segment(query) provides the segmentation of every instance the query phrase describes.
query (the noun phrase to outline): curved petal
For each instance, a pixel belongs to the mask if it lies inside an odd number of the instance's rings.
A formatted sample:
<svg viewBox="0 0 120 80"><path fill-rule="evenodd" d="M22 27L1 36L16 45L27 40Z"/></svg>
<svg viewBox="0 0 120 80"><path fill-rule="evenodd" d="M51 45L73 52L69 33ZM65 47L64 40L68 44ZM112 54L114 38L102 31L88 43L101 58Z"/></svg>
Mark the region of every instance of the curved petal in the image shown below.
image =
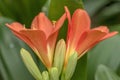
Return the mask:
<svg viewBox="0 0 120 80"><path fill-rule="evenodd" d="M67 41L66 39L67 43L66 41L67 45L67 47L70 42L69 40L71 35L70 32L72 25L71 16L69 11L67 7L65 5L65 10L68 21L68 26L67 37Z"/></svg>
<svg viewBox="0 0 120 80"><path fill-rule="evenodd" d="M79 44L78 43L77 49L76 49L79 54L79 56L83 55L84 52L90 48L91 48L91 46L97 42L99 40L104 37L107 33L97 30L90 30L92 31L88 31L88 32L85 39Z"/></svg>
<svg viewBox="0 0 120 80"><path fill-rule="evenodd" d="M64 13L60 18L55 24L55 25L54 29L52 33L53 33L59 30L62 26L66 18L66 14Z"/></svg>
<svg viewBox="0 0 120 80"><path fill-rule="evenodd" d="M52 56L54 52L55 45L57 38L59 30L62 26L66 18L66 14L63 14L63 15L55 24L54 30L53 31L49 37L48 37L47 41L51 49L51 52L50 52Z"/></svg>
<svg viewBox="0 0 120 80"><path fill-rule="evenodd" d="M20 32L18 31L22 30L26 28L21 24L17 22L13 22L12 24L7 24L5 25L13 31Z"/></svg>
<svg viewBox="0 0 120 80"><path fill-rule="evenodd" d="M50 55L51 61L53 59L54 51L57 38L58 32L54 32L54 34L50 35L48 39L47 40L48 44L47 45L49 49L48 48L49 51L48 52L51 56Z"/></svg>
<svg viewBox="0 0 120 80"><path fill-rule="evenodd" d="M23 34L19 32L12 31L14 34L15 35L23 41L28 45L30 45L28 46L34 50L35 48L34 44L33 44L29 38L28 38Z"/></svg>
<svg viewBox="0 0 120 80"><path fill-rule="evenodd" d="M66 15L68 19L68 23L70 26L72 21L71 20L71 16L69 11L67 7L68 6L63 7L65 8Z"/></svg>
<svg viewBox="0 0 120 80"><path fill-rule="evenodd" d="M39 30L21 30L23 31L19 31L26 36L28 38L29 38L34 45L37 51L34 50L35 52L38 56L43 62L46 66L47 67L51 67L52 62L49 58L49 56L47 48L47 42L44 32L43 32Z"/></svg>
<svg viewBox="0 0 120 80"><path fill-rule="evenodd" d="M83 53L79 55L79 58L83 56L86 52L92 48L98 43L103 40L111 37L117 34L119 32L112 32L105 35L105 36L97 40L97 41L90 45L90 47L83 51Z"/></svg>
<svg viewBox="0 0 120 80"><path fill-rule="evenodd" d="M79 30L77 31L82 32L90 29L90 18L86 11L81 9L77 9L73 14L72 19L72 27L73 25L72 29L73 27L74 31L78 32L75 30Z"/></svg>
<svg viewBox="0 0 120 80"><path fill-rule="evenodd" d="M11 29L14 34L15 35L26 43L33 49L35 49L34 45L33 44L30 39L28 39L25 35L20 32L22 30L27 30L19 23L15 22L11 24L6 24L7 27Z"/></svg>
<svg viewBox="0 0 120 80"><path fill-rule="evenodd" d="M76 42L77 42L83 32L89 30L90 28L90 19L86 11L85 11L81 9L77 9L74 13L72 17L72 21L71 34L72 34L74 35L70 38L75 40L73 41Z"/></svg>
<svg viewBox="0 0 120 80"><path fill-rule="evenodd" d="M108 33L108 34L99 40L100 41L108 38L113 36L117 34L119 32L116 31L109 33L109 28L108 30L107 26L100 26L92 29L93 30L97 30Z"/></svg>
<svg viewBox="0 0 120 80"><path fill-rule="evenodd" d="M107 34L107 35L100 39L101 42L103 40L109 38L119 33L116 31L112 32Z"/></svg>
<svg viewBox="0 0 120 80"><path fill-rule="evenodd" d="M78 42L80 37L84 31L86 31L90 29L90 19L86 11L81 9L78 9L73 13L72 20L70 20L70 16L68 15L70 14L68 9L66 7L65 11L66 9L66 14L68 14L67 17L68 17L69 27L68 25L69 28L68 33L67 37L68 36L67 40L69 45L74 47L75 46L76 46Z"/></svg>
<svg viewBox="0 0 120 80"><path fill-rule="evenodd" d="M44 13L39 13L39 15L35 17L31 25L31 29L36 30L40 30L44 32L47 38L51 33L51 32L53 29L54 28L50 20L46 17Z"/></svg>
<svg viewBox="0 0 120 80"><path fill-rule="evenodd" d="M104 32L109 33L109 28L108 30L107 26L100 26L92 29L93 30L98 30Z"/></svg>

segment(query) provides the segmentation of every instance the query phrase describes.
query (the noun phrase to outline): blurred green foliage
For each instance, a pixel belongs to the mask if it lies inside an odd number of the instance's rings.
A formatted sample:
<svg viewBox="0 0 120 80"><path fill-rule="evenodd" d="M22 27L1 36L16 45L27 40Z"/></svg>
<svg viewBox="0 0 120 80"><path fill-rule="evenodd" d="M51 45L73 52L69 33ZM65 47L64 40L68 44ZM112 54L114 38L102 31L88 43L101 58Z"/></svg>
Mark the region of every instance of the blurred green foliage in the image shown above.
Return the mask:
<svg viewBox="0 0 120 80"><path fill-rule="evenodd" d="M92 20L92 24L93 26L106 25L110 26L113 25L111 26L118 24L120 24L119 20L120 22L120 0L84 0L85 5L85 9L87 10L90 15Z"/></svg>
<svg viewBox="0 0 120 80"><path fill-rule="evenodd" d="M27 25L25 26L29 27L32 20L41 10L43 6L47 0L0 0L0 12L1 16L7 17L16 20L14 21L22 22L20 23Z"/></svg>
<svg viewBox="0 0 120 80"><path fill-rule="evenodd" d="M30 75L23 63L20 57L20 53L19 55L21 47L26 47L27 49L27 47L24 43L19 40L12 34L11 33L5 25L6 21L8 23L12 22L12 20L6 18L2 18L1 16L0 21L0 45L3 45L0 48L0 69L1 75L2 75L4 80L25 80L30 79L28 80L33 80L32 76L30 76Z"/></svg>
<svg viewBox="0 0 120 80"><path fill-rule="evenodd" d="M120 72L118 72L120 69L120 57L119 59L120 53L120 36L118 35L116 36L115 36L104 41L103 41L96 46L95 48L90 51L89 50L88 57L88 74L89 80L93 80L94 78L95 73L98 66L102 64L103 64L115 71L117 73L118 73L119 76Z"/></svg>
<svg viewBox="0 0 120 80"><path fill-rule="evenodd" d="M5 23L10 23L14 21L17 21L21 23L26 25L26 27L30 27L32 19L41 11L45 11L48 16L51 20L57 20L64 12L64 5L68 6L72 14L76 8L84 8L81 5L84 4L84 7L87 10L91 18L91 22L92 22L91 26L94 27L101 25L107 25L110 29L111 31L115 30L120 31L120 0L83 0L83 3L79 0L0 0L0 49L0 80L34 80L32 76L29 73L23 63L20 56L19 52L22 47L30 51L32 51L26 46L27 45L18 39L6 28ZM99 44L93 49L89 52L88 57L88 67L87 64L87 59L86 61L87 55L86 55L81 59L78 62L78 63L75 74L72 80L86 80L86 78L89 80L95 80L95 76L100 77L99 73L99 71L101 75L105 73L106 70L109 74L109 70L103 67L102 68L98 68L99 65L103 64L110 68L114 71L120 76L120 58L119 60L120 52L120 36L118 35L114 37L104 41ZM65 36L67 28L67 23L66 21L64 25L65 27L61 29L60 33L59 38L65 38ZM39 61L35 55L31 52L40 69L42 70L46 69L44 67ZM104 75L104 77L115 74L115 73L112 74ZM86 71L86 65L87 67L87 74ZM103 72L100 72L102 69L103 69ZM87 75L88 77L85 76ZM75 78L78 77L77 79ZM104 78L99 78L102 79Z"/></svg>
<svg viewBox="0 0 120 80"><path fill-rule="evenodd" d="M115 73L113 73L115 72L103 65L99 65L95 76L95 80L120 80L120 77Z"/></svg>
<svg viewBox="0 0 120 80"><path fill-rule="evenodd" d="M116 71L117 74L120 75L120 59L119 61L120 52L119 47L120 49L120 39L119 35L104 41L97 45L94 49L89 52L88 57L88 80L94 80L95 74L97 67L101 64L107 65L109 67L115 71ZM85 8L88 12L91 17L92 25L90 26L94 27L102 25L105 25L109 27L110 31L115 31L113 30L120 31L120 0L84 0ZM116 78L115 80L117 80Z"/></svg>

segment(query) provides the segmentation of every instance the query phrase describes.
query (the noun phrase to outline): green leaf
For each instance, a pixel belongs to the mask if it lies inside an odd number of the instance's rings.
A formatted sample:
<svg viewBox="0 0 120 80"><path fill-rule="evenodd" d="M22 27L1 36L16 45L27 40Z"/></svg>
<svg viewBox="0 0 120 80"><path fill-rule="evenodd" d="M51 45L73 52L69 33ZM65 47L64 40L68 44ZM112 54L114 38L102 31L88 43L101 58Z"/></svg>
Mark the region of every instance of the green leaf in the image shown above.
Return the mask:
<svg viewBox="0 0 120 80"><path fill-rule="evenodd" d="M56 19L55 20L59 18L65 11L64 10L64 6L67 6L70 10L71 13L73 13L76 8L83 8L82 0L50 0L51 2L50 1L49 12L49 16L52 20Z"/></svg>
<svg viewBox="0 0 120 80"><path fill-rule="evenodd" d="M84 4L85 8L89 13L92 17L93 16L97 13L97 10L98 12L101 8L102 7L109 3L110 0L98 0L100 1L96 0L98 1L94 0L84 0Z"/></svg>
<svg viewBox="0 0 120 80"><path fill-rule="evenodd" d="M91 16L92 21L92 25L95 26L104 25L102 24L110 26L112 25L119 24L120 18L118 17L120 17L119 13L120 15L120 8L119 10L120 6L119 7L120 3L120 0L98 0L100 1L96 0L84 0L85 8Z"/></svg>
<svg viewBox="0 0 120 80"><path fill-rule="evenodd" d="M120 57L119 59L120 55L120 36L118 35L117 35L113 37L101 42L102 43L100 43L93 49L89 52L88 57L88 80L94 80L94 75L98 66L98 65L103 64L110 67L112 69L117 72L120 70Z"/></svg>
<svg viewBox="0 0 120 80"><path fill-rule="evenodd" d="M12 34L11 33L5 25L5 23L12 22L12 20L5 18L1 17L0 20L0 72L2 73L0 73L2 76L4 80L34 80L33 78L28 71L23 63L23 61L21 59L20 53L20 49L23 47L29 50L30 50L24 43L19 40Z"/></svg>
<svg viewBox="0 0 120 80"><path fill-rule="evenodd" d="M110 69L103 65L99 65L95 75L95 80L120 80L120 77Z"/></svg>
<svg viewBox="0 0 120 80"><path fill-rule="evenodd" d="M118 25L114 25L109 27L111 31L116 31L120 32L120 24L116 24Z"/></svg>
<svg viewBox="0 0 120 80"><path fill-rule="evenodd" d="M24 24L28 27L30 27L30 24L32 20L34 17L35 16L40 12L42 7L45 3L47 0L0 0L0 12L2 16L5 16L13 19L17 21L22 23L23 24Z"/></svg>

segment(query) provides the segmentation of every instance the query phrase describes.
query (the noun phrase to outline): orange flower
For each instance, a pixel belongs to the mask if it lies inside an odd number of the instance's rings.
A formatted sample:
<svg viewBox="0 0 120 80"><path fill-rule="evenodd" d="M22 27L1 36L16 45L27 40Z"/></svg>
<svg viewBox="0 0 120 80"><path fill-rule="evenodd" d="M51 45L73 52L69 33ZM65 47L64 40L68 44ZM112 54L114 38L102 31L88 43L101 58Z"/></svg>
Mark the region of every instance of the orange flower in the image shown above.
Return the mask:
<svg viewBox="0 0 120 80"><path fill-rule="evenodd" d="M63 14L63 15L58 21L53 23L46 17L44 13L41 13L37 16L36 16L32 23L31 28L32 29L26 29L24 26L19 23L15 22L11 24L6 24L12 31L14 34L30 46L37 55L41 60L45 66L49 69L52 65L53 56L54 52L55 45L58 34L58 32L64 22L64 21L66 18L66 14Z"/></svg>
<svg viewBox="0 0 120 80"><path fill-rule="evenodd" d="M85 53L99 42L103 40L113 36L117 34L119 32L114 31L116 32L113 32L109 33L109 29L105 26L101 26L96 28L90 29L90 19L86 11L81 9L77 9L73 14L71 19L70 13L67 7L65 7L66 14L68 19L68 26L67 41L67 49L65 63L66 63L70 55L71 55L75 52L73 51L77 51L78 55L78 59L79 58L85 54Z"/></svg>

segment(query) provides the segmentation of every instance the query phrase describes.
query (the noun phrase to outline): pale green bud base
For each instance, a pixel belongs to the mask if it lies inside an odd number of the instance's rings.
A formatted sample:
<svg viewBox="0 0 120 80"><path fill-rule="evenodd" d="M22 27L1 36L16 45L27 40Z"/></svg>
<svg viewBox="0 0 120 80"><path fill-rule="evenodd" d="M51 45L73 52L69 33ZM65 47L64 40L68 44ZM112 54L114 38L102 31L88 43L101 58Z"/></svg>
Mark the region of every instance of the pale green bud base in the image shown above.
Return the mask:
<svg viewBox="0 0 120 80"><path fill-rule="evenodd" d="M40 71L34 61L32 57L29 52L22 48L20 52L24 63L25 63L26 66L29 71L33 76L36 80L42 80L42 76Z"/></svg>
<svg viewBox="0 0 120 80"><path fill-rule="evenodd" d="M78 55L76 51L75 53L74 53L69 57L68 62L66 67L63 71L61 78L61 80L71 80L72 77L76 67Z"/></svg>
<svg viewBox="0 0 120 80"><path fill-rule="evenodd" d="M33 59L29 52L22 48L20 52L24 63L29 71L36 80L70 80L75 70L76 65L77 63L77 59L78 57L77 52L75 52L68 58L68 62L66 66L62 65L64 64L65 53L66 51L66 46L64 41L62 38L57 44L55 51L53 63L53 67L52 67L47 71L43 71L41 75L41 72L36 64ZM62 67L64 66L64 68Z"/></svg>
<svg viewBox="0 0 120 80"><path fill-rule="evenodd" d="M62 39L60 40L59 41L56 46L54 57L54 59L53 66L57 68L58 70L58 74L60 75L63 67L65 55L66 49L66 45L64 40Z"/></svg>

